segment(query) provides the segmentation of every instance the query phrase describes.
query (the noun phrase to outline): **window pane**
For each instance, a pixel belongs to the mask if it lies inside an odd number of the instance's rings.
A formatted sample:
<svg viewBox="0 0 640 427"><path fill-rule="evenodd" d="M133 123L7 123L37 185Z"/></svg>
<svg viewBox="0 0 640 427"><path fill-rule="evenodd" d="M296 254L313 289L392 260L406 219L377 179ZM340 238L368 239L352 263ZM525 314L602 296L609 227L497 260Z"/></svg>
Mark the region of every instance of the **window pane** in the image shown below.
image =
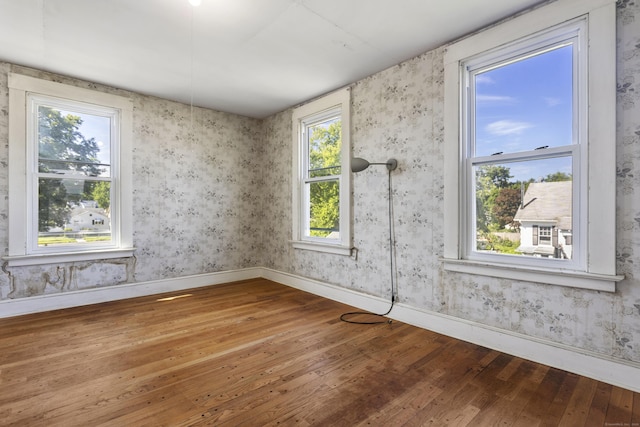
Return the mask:
<svg viewBox="0 0 640 427"><path fill-rule="evenodd" d="M111 118L83 113L66 111L43 105L38 105L38 172L77 176L77 175L110 177L110 140Z"/></svg>
<svg viewBox="0 0 640 427"><path fill-rule="evenodd" d="M540 226L539 229L539 239L538 244L541 245L547 246L551 246L552 242L552 227L548 226Z"/></svg>
<svg viewBox="0 0 640 427"><path fill-rule="evenodd" d="M307 133L308 137L309 169L308 176L311 178L324 176L339 175L341 172L340 166L341 146L341 120L337 118L333 118L307 127Z"/></svg>
<svg viewBox="0 0 640 427"><path fill-rule="evenodd" d="M573 45L568 45L548 51L473 74L475 89L475 155L479 157L500 153L507 153L527 151L546 146L551 147L570 145L573 141Z"/></svg>
<svg viewBox="0 0 640 427"><path fill-rule="evenodd" d="M38 246L43 246L99 242L100 241L111 241L110 206L110 181L95 181L71 179L59 179L39 178L38 209Z"/></svg>
<svg viewBox="0 0 640 427"><path fill-rule="evenodd" d="M310 203L308 223L309 227L308 235L314 237L321 237L335 239L339 238L339 180L329 180L327 181L315 182L307 183L307 192Z"/></svg>
<svg viewBox="0 0 640 427"><path fill-rule="evenodd" d="M476 233L474 246L476 251L516 255L522 255L553 258L571 259L572 253L573 206L572 201L572 159L568 156L556 158L474 166L475 190L475 215Z"/></svg>

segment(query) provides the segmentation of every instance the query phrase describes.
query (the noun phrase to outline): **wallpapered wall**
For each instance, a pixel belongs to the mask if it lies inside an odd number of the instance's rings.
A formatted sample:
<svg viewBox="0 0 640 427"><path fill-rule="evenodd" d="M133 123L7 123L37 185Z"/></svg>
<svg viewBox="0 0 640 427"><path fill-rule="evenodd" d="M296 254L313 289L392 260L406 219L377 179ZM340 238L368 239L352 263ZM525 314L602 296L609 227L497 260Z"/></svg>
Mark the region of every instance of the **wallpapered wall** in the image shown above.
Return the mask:
<svg viewBox="0 0 640 427"><path fill-rule="evenodd" d="M6 268L0 276L0 295L2 299L113 285L125 282L154 280L210 272L236 269L260 265L260 229L266 225L261 219L258 202L259 138L260 121L205 109L191 108L186 105L104 87L4 63L0 63L0 176L0 243L3 255L8 253L7 228L8 186L7 165L8 143L8 102L7 73L11 71L82 87L86 87L130 97L133 101L133 228L136 259L101 262L86 262Z"/></svg>
<svg viewBox="0 0 640 427"><path fill-rule="evenodd" d="M144 281L255 266L262 266L315 279L385 298L390 296L386 210L386 170L373 167L353 176L353 229L358 258L291 249L289 242L291 234L291 109L262 121L196 108L192 118L189 106L77 81L0 63L0 246L7 254L7 74L10 70L130 96L134 101L134 138L133 155L135 264L93 263L14 268L0 274L0 299L13 298L134 281ZM618 5L618 93L617 270L626 276L614 294L445 272L439 259L443 251L443 67L444 46L352 84L352 153L378 162L395 156L400 164L393 176L399 299L404 304L542 338L616 358L640 363L640 125L640 1L622 0Z"/></svg>
<svg viewBox="0 0 640 427"><path fill-rule="evenodd" d="M618 21L617 198L617 271L626 276L614 294L448 272L444 272L439 258L443 250L443 179L443 47L355 83L352 88L352 154L379 162L395 156L400 166L393 176L399 298L401 303L564 344L616 358L640 363L640 199L640 1L623 1L618 4ZM265 171L265 180L273 185L265 191L265 215L274 228L265 240L264 264L268 267L309 277L381 297L390 296L386 203L386 169L370 168L353 176L354 245L359 249L358 259L291 249L286 243L290 233L290 157L279 155L291 149L290 110L266 120L266 150L264 154L270 167Z"/></svg>

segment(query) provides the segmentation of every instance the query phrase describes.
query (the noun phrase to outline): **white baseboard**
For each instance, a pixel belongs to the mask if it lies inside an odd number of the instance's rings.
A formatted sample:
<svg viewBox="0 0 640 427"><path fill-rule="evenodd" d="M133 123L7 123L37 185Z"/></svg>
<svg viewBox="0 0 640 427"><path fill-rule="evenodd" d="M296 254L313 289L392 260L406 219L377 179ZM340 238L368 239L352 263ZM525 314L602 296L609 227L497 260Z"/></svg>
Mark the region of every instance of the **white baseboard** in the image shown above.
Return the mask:
<svg viewBox="0 0 640 427"><path fill-rule="evenodd" d="M640 363L615 359L554 342L530 337L525 335L438 313L422 310L403 304L396 304L388 317L399 321L509 354L588 377L640 393ZM390 304L389 300L292 274L265 268L252 268L212 273L69 292L11 300L0 301L0 318L73 307L202 287L261 277L360 309L378 313L386 312Z"/></svg>
<svg viewBox="0 0 640 427"><path fill-rule="evenodd" d="M261 277L262 268L249 268L240 270L234 270L143 282L133 283L99 288L95 288L9 300L0 300L0 318L12 317L21 315L100 303L182 290L208 286Z"/></svg>
<svg viewBox="0 0 640 427"><path fill-rule="evenodd" d="M610 358L570 346L521 334L442 314L418 309L404 304L396 304L388 317L425 329L549 366L598 380L640 393L640 363ZM371 312L382 313L388 310L390 302L381 298L364 294L315 280L263 268L262 277L283 284Z"/></svg>

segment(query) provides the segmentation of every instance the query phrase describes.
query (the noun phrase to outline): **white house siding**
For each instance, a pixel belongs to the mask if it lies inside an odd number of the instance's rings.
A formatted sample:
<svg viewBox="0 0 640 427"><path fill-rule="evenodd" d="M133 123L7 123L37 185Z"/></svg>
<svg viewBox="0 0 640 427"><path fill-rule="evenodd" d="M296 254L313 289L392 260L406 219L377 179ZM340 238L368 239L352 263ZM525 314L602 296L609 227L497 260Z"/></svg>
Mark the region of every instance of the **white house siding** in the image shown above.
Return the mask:
<svg viewBox="0 0 640 427"><path fill-rule="evenodd" d="M98 209L84 209L80 208L73 211L68 223L64 228L69 228L73 231L89 230L92 231L102 231L110 229L110 219Z"/></svg>

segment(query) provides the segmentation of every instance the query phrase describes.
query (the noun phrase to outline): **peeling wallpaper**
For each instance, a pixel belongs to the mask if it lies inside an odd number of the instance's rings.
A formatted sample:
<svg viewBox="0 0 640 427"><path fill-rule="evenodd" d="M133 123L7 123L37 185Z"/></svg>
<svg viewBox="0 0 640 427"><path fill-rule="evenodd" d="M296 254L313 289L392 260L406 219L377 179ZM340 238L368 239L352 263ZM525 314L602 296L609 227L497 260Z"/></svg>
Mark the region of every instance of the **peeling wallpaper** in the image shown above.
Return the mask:
<svg viewBox="0 0 640 427"><path fill-rule="evenodd" d="M235 115L197 108L182 104L105 87L0 62L0 162L3 166L0 176L0 242L4 254L8 253L7 229L8 185L7 168L8 72L15 72L77 86L91 88L129 97L133 100L133 235L136 259L123 269L123 259L89 263L84 262L5 268L0 277L0 299L15 298L89 288L109 286L127 282L140 282L255 266L260 264L260 229L266 225L260 218L259 193L259 138L260 121Z"/></svg>
<svg viewBox="0 0 640 427"><path fill-rule="evenodd" d="M261 266L314 279L386 299L390 294L386 192L387 170L371 168L353 176L353 236L358 258L291 249L292 109L260 121L213 111L189 106L0 63L0 248L7 254L7 120L7 72L14 71L127 96L134 100L133 195L134 244L137 248L135 263L101 262L16 268L0 273L0 300L78 289ZM444 46L352 84L352 153L376 162L396 157L400 164L393 177L398 297L402 304L568 345L608 357L640 364L640 138L640 1L625 0L618 2L617 205L617 271L626 276L613 294L449 272L442 269L444 204L443 199L443 58Z"/></svg>

